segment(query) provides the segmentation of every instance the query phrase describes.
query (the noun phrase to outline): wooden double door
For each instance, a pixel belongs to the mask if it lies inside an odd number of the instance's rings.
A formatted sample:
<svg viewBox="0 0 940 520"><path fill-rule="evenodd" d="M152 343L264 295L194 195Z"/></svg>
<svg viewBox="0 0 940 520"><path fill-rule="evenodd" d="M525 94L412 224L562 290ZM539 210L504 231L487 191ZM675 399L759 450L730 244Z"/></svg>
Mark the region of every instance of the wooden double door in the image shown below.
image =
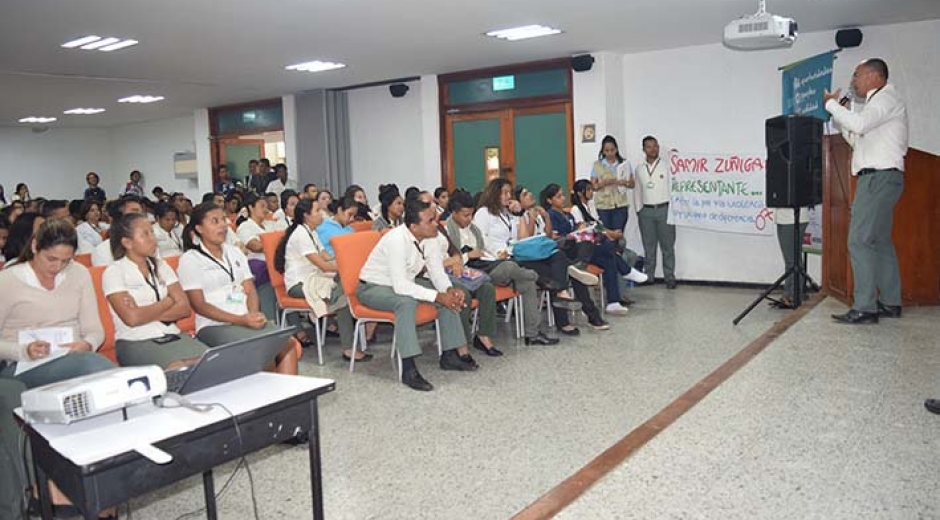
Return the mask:
<svg viewBox="0 0 940 520"><path fill-rule="evenodd" d="M574 179L573 133L571 104L566 102L534 107L514 108L455 114L445 116L445 142L446 154L444 167L446 187L450 190L461 188L473 193L481 191L487 182L497 177L507 178L515 185L523 185L536 194L549 183L557 183L568 192Z"/></svg>

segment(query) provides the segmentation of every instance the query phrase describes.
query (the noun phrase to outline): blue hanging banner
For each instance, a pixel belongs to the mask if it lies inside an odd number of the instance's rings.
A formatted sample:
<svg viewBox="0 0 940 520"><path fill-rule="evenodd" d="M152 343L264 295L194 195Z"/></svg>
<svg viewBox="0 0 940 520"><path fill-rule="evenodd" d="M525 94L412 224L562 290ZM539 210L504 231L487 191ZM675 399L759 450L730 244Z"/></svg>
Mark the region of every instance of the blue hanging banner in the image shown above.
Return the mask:
<svg viewBox="0 0 940 520"><path fill-rule="evenodd" d="M835 51L830 51L783 67L782 82L782 102L784 115L795 114L813 116L823 120L828 120L829 116L824 107L822 98L824 90L831 91L831 81Z"/></svg>

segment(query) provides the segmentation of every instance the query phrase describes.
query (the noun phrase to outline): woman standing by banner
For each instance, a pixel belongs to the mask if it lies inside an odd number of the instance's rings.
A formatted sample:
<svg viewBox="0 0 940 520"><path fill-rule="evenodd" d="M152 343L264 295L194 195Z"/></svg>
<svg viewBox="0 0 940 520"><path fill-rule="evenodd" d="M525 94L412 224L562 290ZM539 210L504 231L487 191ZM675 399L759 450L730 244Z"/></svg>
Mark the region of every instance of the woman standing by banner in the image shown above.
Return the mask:
<svg viewBox="0 0 940 520"><path fill-rule="evenodd" d="M633 172L630 163L621 156L618 145L614 137L608 135L603 138L598 160L594 163L591 173L591 179L595 193L594 201L600 218L606 228L622 232L629 216L629 201L627 195L627 189L634 187Z"/></svg>

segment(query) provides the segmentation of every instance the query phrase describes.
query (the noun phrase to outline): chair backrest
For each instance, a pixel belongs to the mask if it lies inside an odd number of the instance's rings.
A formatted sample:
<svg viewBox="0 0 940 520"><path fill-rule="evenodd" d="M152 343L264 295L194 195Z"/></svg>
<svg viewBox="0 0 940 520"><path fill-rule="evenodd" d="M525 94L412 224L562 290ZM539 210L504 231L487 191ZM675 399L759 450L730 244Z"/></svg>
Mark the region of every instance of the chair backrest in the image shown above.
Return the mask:
<svg viewBox="0 0 940 520"><path fill-rule="evenodd" d="M103 292L102 280L104 272L107 266L92 266L87 269L91 276L96 296L99 317L105 332L105 338L98 352L117 364L115 348L115 330L109 303Z"/></svg>
<svg viewBox="0 0 940 520"><path fill-rule="evenodd" d="M380 239L380 234L375 231L360 232L336 236L331 239L331 244L334 250L340 279L345 293L351 306L357 305L356 290L359 283L360 272L372 251Z"/></svg>
<svg viewBox="0 0 940 520"><path fill-rule="evenodd" d="M73 260L78 263L87 267L92 267L92 253L83 253L74 255Z"/></svg>
<svg viewBox="0 0 940 520"><path fill-rule="evenodd" d="M370 221L358 221L349 224L350 227L356 232L368 231L372 230L373 223Z"/></svg>
<svg viewBox="0 0 940 520"><path fill-rule="evenodd" d="M286 230L280 230L263 233L260 236L267 269L272 285L276 290L279 287L284 288L284 281L283 274L279 272L275 269L275 256L277 248L280 242L285 235Z"/></svg>
<svg viewBox="0 0 940 520"><path fill-rule="evenodd" d="M162 260L167 263L170 268L175 272L177 272L179 267L180 256L176 255L176 256L163 257Z"/></svg>

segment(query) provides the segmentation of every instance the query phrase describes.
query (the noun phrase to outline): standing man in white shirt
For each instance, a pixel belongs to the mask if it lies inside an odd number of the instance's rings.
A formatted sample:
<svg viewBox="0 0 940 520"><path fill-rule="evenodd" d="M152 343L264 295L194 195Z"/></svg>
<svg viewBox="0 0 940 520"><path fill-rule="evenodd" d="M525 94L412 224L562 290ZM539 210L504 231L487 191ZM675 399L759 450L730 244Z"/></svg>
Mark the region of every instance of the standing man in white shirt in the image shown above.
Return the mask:
<svg viewBox="0 0 940 520"><path fill-rule="evenodd" d="M882 59L872 58L857 65L852 78L851 87L855 95L866 100L862 109L857 112L851 111L840 104L841 89L824 94L825 107L839 127L843 136L853 149L852 174L858 178L851 214L848 242L854 280L854 305L847 313L831 316L839 322L853 324L878 322L879 316L897 318L901 317L901 290L899 268L892 236L894 207L903 192L904 178L903 174L904 160L908 146L908 121L904 102L893 85L888 84L888 66Z"/></svg>
<svg viewBox="0 0 940 520"><path fill-rule="evenodd" d="M668 164L660 158L660 149L657 139L652 136L645 136L642 141L645 161L634 170L635 184L634 195L639 227L645 252L645 271L649 277L649 283L653 283L657 264L657 248L662 248L664 278L667 289L675 289L677 285L675 274L675 254L676 226L667 222L670 194Z"/></svg>
<svg viewBox="0 0 940 520"><path fill-rule="evenodd" d="M288 174L287 165L280 163L275 166L275 172L276 178L268 183L264 194L272 193L276 194L279 199L281 193L287 189L295 190L297 189L295 181L288 179Z"/></svg>
<svg viewBox="0 0 940 520"><path fill-rule="evenodd" d="M469 353L459 313L471 302L465 300L465 291L452 286L439 257L433 262L433 255L427 255L420 244L425 239L436 237L438 233L436 210L428 204L419 200L409 200L406 204L404 224L386 233L372 251L361 271L357 296L367 307L395 313L395 343L402 359L402 383L415 390L431 391L434 387L420 375L415 364L415 358L422 353L417 336L415 318L417 306L422 302L436 305L438 312L438 319L443 353L439 361L442 370L473 371L479 367ZM428 280L420 278L426 272Z"/></svg>

